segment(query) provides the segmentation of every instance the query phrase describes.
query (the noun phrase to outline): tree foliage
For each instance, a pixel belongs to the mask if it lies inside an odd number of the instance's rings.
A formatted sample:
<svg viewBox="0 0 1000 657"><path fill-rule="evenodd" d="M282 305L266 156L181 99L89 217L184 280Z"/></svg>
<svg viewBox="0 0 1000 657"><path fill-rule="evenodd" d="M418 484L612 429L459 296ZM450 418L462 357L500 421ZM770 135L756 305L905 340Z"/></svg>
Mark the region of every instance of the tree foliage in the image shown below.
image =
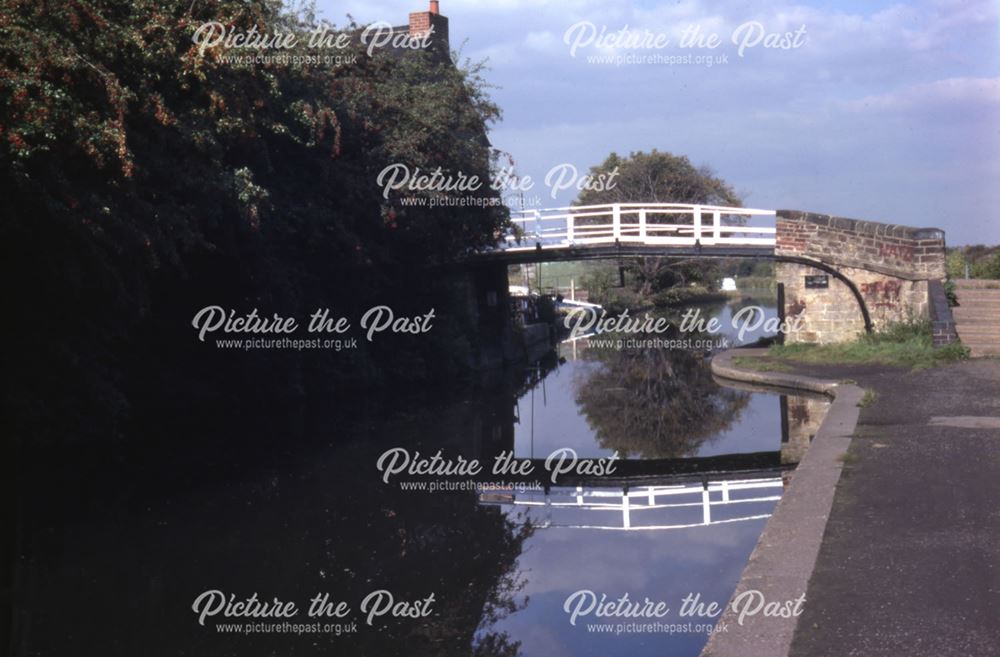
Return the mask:
<svg viewBox="0 0 1000 657"><path fill-rule="evenodd" d="M624 158L613 152L600 164L589 169L592 176L612 174L617 168L616 184L608 189L582 191L577 200L578 205L618 203L670 203L716 205L738 207L742 205L742 200L732 187L706 166L696 167L685 157L654 149L649 152L633 152ZM717 273L713 265L702 260L672 266L663 258L639 258L632 265L638 285L637 291L645 298L673 285L692 283L711 284ZM670 223L691 223L690 215L670 215ZM737 218L725 218L730 222Z"/></svg>
<svg viewBox="0 0 1000 657"><path fill-rule="evenodd" d="M218 21L234 30L311 31L318 23L309 12L288 13L277 0L166 0L45 2L0 0L0 170L3 258L10 279L20 280L11 300L31 324L29 333L6 336L28 346L11 362L24 376L12 394L25 404L37 405L36 394L21 390L40 377L56 376L84 395L95 395L114 416L127 404L128 360L148 365L173 358L139 342L177 341L193 310L209 303L303 315L322 305L349 309L395 293L412 306L426 301L420 272L430 263L445 262L496 240L507 219L502 207L403 207L396 193L384 199L375 179L382 168L397 161L427 171L437 167L488 178L493 156L484 128L500 117L477 66L457 67L426 52L401 57L382 49L370 58L358 42L340 54L356 61L339 65L233 62L222 46L199 51L191 37L204 21ZM360 363L343 358L327 364L345 381L378 369L377 356ZM301 386L301 375L286 370L316 365L286 356L279 368ZM402 271L415 289L398 289Z"/></svg>
<svg viewBox="0 0 1000 657"><path fill-rule="evenodd" d="M618 169L617 184L608 189L582 191L577 201L579 205L634 202L653 203L670 203L742 206L741 199L729 184L717 177L711 169L705 166L695 167L686 156L679 156L654 149L648 153L640 151L631 153L625 158L613 152L600 164L589 169L591 175L609 174Z"/></svg>

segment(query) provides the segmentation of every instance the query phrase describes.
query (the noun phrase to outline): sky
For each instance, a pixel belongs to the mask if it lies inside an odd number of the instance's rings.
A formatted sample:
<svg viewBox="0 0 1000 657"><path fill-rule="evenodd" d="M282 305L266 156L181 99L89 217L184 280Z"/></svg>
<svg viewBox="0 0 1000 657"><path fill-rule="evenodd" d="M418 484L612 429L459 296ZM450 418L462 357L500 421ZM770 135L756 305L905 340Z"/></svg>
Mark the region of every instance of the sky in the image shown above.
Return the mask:
<svg viewBox="0 0 1000 657"><path fill-rule="evenodd" d="M949 245L1000 242L1000 3L995 0L924 0L910 3L849 0L845 2L702 0L639 1L593 0L440 0L440 12L449 18L451 47L472 61L488 60L492 96L505 115L489 132L493 145L511 155L519 175L530 175L537 183L528 196L535 207L565 206L576 196L572 189L552 196L543 179L553 167L569 163L583 174L610 154L657 149L688 157L696 165L707 165L743 195L745 206L766 209L795 209L884 222L945 229ZM348 14L360 23L380 21L404 25L409 12L427 10L427 0L318 0L321 16L341 25ZM587 43L585 30L603 28L609 33L661 36L669 41L664 48L629 48L624 45ZM763 47L766 39L753 45L754 29L770 34L802 33L789 49ZM718 34L717 47L680 47L683 30L696 28L703 35ZM613 63L626 56L662 59L660 63ZM663 58L691 55L690 63L664 63ZM750 38L741 56L734 39ZM711 58L711 66L693 59Z"/></svg>

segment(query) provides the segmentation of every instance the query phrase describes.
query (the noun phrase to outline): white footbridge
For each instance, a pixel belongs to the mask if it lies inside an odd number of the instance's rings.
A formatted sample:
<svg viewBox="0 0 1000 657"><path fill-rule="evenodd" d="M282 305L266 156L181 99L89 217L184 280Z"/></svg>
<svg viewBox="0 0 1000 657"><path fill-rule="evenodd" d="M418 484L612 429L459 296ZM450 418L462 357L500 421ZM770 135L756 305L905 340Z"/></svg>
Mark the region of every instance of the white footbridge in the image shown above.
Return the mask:
<svg viewBox="0 0 1000 657"><path fill-rule="evenodd" d="M735 247L775 248L775 211L749 208L669 203L615 203L607 204L525 210L512 212L513 231L507 235L500 249L510 253L532 250L554 250L584 247L619 246L624 245L658 247Z"/></svg>

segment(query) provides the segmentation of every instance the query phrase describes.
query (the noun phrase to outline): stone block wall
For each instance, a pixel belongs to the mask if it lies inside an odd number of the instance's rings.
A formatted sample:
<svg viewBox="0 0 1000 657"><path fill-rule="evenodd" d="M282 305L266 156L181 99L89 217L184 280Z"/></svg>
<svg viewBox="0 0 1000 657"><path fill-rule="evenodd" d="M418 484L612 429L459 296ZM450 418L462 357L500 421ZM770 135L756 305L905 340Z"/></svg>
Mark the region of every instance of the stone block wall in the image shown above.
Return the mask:
<svg viewBox="0 0 1000 657"><path fill-rule="evenodd" d="M817 261L832 268L850 280L861 294L875 331L891 322L930 318L928 282L945 278L944 234L936 229L921 229L793 211L777 211L776 255ZM830 343L851 340L865 330L863 314L855 295L845 283L821 269L799 262L778 261L776 268L776 279L785 286L785 317L796 320L797 329L786 333L785 342ZM806 288L806 276L828 275L828 288Z"/></svg>
<svg viewBox="0 0 1000 657"><path fill-rule="evenodd" d="M865 326L862 312L855 296L846 284L829 274L829 288L806 289L805 276L828 274L817 268L797 263L777 262L776 267L776 279L785 286L785 311L787 319L797 318L798 330L789 332L785 337L786 343L805 342L821 344L851 340L864 332ZM856 268L840 267L839 271L852 281L861 293L869 312L873 327L876 331L890 322L929 317L927 281L913 281Z"/></svg>

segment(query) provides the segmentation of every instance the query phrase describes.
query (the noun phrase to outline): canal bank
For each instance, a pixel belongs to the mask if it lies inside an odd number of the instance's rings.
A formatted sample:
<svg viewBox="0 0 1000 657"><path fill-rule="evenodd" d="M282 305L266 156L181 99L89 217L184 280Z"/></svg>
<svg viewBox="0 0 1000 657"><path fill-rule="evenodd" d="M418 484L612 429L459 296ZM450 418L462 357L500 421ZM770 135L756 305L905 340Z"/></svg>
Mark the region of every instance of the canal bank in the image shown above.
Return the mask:
<svg viewBox="0 0 1000 657"><path fill-rule="evenodd" d="M841 455L838 459L839 476L822 489L803 485L812 463L827 452L826 434L819 432L745 570L738 589L808 583L803 615L795 619L769 619L756 637L741 627L738 634L716 635L703 655L757 655L807 657L826 655L1000 655L1000 622L995 611L1000 605L1000 515L996 502L1000 492L1000 362L980 359L916 372L876 365L792 367L792 372L748 372L732 367L732 352L725 353L712 364L720 375L776 384L818 386L817 375L838 395L826 423L836 422L838 413L850 414L844 390L852 387L858 426L840 437ZM813 565L807 569L793 567L789 558L805 566L800 554L816 537L817 524L781 528L795 502L817 505L826 497L832 498ZM861 409L861 388L874 391ZM858 385L832 383L851 380Z"/></svg>
<svg viewBox="0 0 1000 657"><path fill-rule="evenodd" d="M732 598L751 591L758 591L767 602L796 601L806 594L810 576L815 566L838 482L858 418L858 406L864 392L855 385L782 372L762 372L743 370L732 364L737 352L731 350L715 355L711 365L713 374L720 378L788 390L804 390L829 395L833 401L808 450L796 469L777 508L766 526L743 572ZM701 654L705 657L776 657L787 655L800 619L794 616L783 617L751 616L741 620L730 604L719 620L719 627L728 627L727 631L714 634ZM739 355L750 356L764 353L764 349L740 349Z"/></svg>
<svg viewBox="0 0 1000 657"><path fill-rule="evenodd" d="M560 344L540 362L510 370L489 385L440 391L401 387L394 397L335 399L295 407L211 406L177 414L151 408L139 415L122 444L55 453L38 448L19 460L18 471L18 596L34 614L16 619L21 654L97 653L113 634L123 654L142 653L157 626L176 628L157 645L157 654L228 654L328 654L433 655L504 654L492 646L517 643L522 657L698 656L715 619L687 624L677 610L687 594L721 604L728 599L782 491L786 446L799 444L812 425L794 413L799 397L717 386L701 351L617 347L598 336ZM196 595L213 590L306 602L318 592L332 592L355 608L374 590L388 590L399 600L425 600L433 592L439 612L420 624L404 618L359 630L342 636L277 634L233 636L199 623L191 608ZM556 451L571 449L583 460L607 461L617 452L615 477L593 474L570 485L533 486L487 467L483 476L384 476L378 465L384 453L409 453L490 464L505 453L545 474L544 460ZM619 627L618 619L582 616L574 625L564 606L582 591L617 599L665 601L675 612L663 630ZM764 453L775 472L738 472L712 467L704 489L705 470L678 472L681 463L752 460ZM701 308L726 326L740 303ZM144 601L122 609L120 600ZM73 614L82 607L102 613Z"/></svg>

